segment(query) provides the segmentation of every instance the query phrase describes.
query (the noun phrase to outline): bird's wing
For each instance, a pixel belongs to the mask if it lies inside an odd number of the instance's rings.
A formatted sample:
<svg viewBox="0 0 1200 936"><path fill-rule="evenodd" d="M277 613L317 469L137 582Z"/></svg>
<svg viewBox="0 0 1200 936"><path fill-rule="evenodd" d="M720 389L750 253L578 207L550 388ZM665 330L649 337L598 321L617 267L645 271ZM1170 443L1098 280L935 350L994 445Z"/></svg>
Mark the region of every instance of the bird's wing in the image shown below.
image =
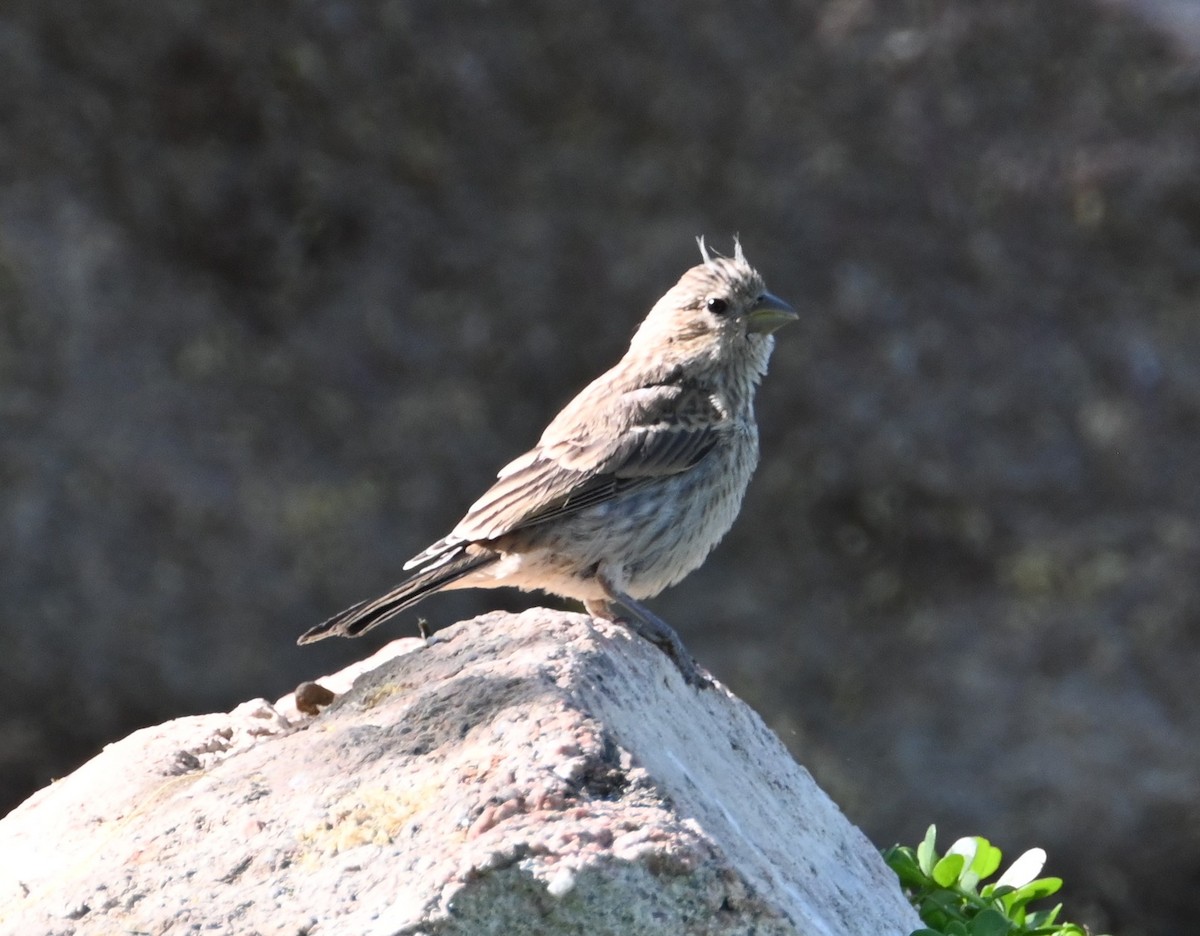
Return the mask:
<svg viewBox="0 0 1200 936"><path fill-rule="evenodd" d="M426 564L464 542L486 540L596 506L649 481L681 472L695 466L714 446L730 420L703 387L682 382L665 383L619 392L598 382L587 389L551 423L536 447L501 469L497 481L469 510L450 535L405 564L407 568Z"/></svg>

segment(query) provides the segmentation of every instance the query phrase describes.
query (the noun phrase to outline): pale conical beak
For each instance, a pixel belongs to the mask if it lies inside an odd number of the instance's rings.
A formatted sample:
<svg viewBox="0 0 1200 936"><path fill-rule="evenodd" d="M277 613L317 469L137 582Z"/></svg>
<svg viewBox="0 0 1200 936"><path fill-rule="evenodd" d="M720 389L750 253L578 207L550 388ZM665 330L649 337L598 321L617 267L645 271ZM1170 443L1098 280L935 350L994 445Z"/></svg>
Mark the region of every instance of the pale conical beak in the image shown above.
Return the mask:
<svg viewBox="0 0 1200 936"><path fill-rule="evenodd" d="M769 334L786 324L798 319L798 314L788 303L768 292L764 292L758 299L747 315L747 330L754 333Z"/></svg>

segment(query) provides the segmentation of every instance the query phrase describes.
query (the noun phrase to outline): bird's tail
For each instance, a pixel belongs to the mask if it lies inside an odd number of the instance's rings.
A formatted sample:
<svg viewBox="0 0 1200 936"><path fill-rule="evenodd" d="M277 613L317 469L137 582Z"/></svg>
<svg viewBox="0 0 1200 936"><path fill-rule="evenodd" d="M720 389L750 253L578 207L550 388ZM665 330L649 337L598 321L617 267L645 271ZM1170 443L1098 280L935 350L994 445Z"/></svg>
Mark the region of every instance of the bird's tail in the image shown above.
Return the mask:
<svg viewBox="0 0 1200 936"><path fill-rule="evenodd" d="M361 602L348 608L301 635L297 642L302 645L333 636L356 637L384 622L431 594L443 589L471 572L498 560L499 554L488 550L472 553L465 552L432 568L419 572L378 598Z"/></svg>

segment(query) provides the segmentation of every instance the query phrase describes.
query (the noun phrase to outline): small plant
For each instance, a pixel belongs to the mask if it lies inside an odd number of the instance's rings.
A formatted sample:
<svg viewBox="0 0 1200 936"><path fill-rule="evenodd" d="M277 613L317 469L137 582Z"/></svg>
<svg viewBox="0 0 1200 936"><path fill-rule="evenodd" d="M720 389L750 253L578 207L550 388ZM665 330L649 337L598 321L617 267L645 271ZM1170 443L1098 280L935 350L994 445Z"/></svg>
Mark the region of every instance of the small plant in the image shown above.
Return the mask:
<svg viewBox="0 0 1200 936"><path fill-rule="evenodd" d="M1088 936L1088 930L1077 924L1056 921L1062 904L1047 910L1031 910L1028 905L1058 892L1063 882L1055 877L1038 878L1047 856L1040 847L1024 852L994 883L982 884L1000 868L1002 852L983 837L960 838L940 858L935 850L936 826L930 826L924 840L916 849L896 845L884 852L885 861L898 875L901 885L926 927L915 931L911 936Z"/></svg>

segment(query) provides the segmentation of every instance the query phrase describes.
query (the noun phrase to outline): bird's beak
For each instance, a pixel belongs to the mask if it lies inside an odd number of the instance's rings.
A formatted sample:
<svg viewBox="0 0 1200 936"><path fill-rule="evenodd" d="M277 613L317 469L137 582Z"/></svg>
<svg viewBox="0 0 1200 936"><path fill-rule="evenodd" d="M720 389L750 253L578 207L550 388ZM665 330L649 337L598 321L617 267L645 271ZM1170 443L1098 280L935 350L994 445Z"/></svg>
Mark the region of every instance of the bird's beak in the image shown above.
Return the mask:
<svg viewBox="0 0 1200 936"><path fill-rule="evenodd" d="M764 292L747 314L747 330L754 333L769 334L786 324L798 319L798 314L788 303L768 292Z"/></svg>

